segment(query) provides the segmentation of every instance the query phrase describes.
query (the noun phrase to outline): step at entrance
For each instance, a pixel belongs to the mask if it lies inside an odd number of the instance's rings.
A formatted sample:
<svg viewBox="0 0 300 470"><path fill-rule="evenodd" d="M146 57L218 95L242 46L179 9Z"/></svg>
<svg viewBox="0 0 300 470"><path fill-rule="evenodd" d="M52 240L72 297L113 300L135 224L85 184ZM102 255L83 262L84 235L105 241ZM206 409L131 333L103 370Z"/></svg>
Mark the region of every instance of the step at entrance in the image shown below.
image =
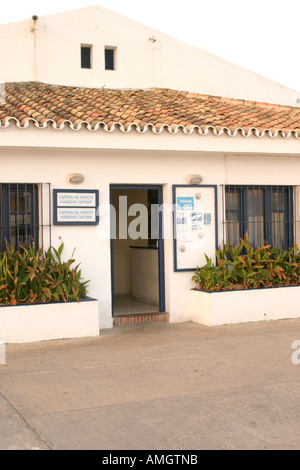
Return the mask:
<svg viewBox="0 0 300 470"><path fill-rule="evenodd" d="M151 324L160 323L169 323L169 313L146 313L144 314L131 314L120 316L114 317L113 324L114 327L127 326L131 326Z"/></svg>

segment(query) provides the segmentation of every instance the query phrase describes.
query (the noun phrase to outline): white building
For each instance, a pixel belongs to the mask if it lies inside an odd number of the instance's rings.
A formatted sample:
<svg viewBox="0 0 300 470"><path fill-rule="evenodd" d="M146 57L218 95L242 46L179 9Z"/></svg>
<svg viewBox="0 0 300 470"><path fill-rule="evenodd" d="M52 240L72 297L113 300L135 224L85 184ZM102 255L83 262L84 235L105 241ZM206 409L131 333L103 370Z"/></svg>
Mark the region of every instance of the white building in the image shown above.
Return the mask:
<svg viewBox="0 0 300 470"><path fill-rule="evenodd" d="M0 26L0 37L6 46L0 53L2 68L0 76L6 85L0 106L1 210L1 237L17 244L33 237L39 245L58 245L63 241L66 249L65 256L70 256L76 245L76 261L81 262L84 278L91 279L89 295L99 300L100 328L111 328L114 314L167 312L171 322L190 320L188 297L193 269L204 262L204 254L214 257L214 249L226 239L233 243L248 230L254 243L259 244L266 241L286 247L299 240L299 213L300 160L299 155L300 111L296 106L300 93L294 91L100 7L91 8ZM158 238L131 239L126 230L136 225L139 214L134 204L152 205L164 204L157 226ZM111 241L111 215L108 208L111 202L116 210L117 230L125 223L126 235ZM123 307L125 297L134 297L143 303L132 305L130 312ZM75 185L70 181L77 175L83 180ZM191 175L196 175L195 184L191 184ZM99 220L95 215L99 206Z"/></svg>
<svg viewBox="0 0 300 470"><path fill-rule="evenodd" d="M0 40L5 46L1 51L1 72L0 79L5 82L36 81L58 85L66 85L83 87L132 89L167 88L204 94L296 106L300 92L290 89L210 54L99 6L94 6L78 10L44 17L0 26ZM86 63L84 68L81 67L81 47L84 51ZM108 64L105 64L105 50L107 55ZM113 71L111 65L112 55L114 63Z"/></svg>

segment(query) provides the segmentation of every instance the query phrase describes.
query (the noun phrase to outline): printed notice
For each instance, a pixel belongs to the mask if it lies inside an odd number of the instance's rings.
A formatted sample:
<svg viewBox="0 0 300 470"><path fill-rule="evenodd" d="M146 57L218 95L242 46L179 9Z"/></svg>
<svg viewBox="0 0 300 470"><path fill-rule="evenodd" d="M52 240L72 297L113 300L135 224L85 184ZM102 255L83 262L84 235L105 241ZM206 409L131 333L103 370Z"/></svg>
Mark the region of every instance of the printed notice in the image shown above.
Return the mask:
<svg viewBox="0 0 300 470"><path fill-rule="evenodd" d="M205 215L204 213L204 225L208 226L211 225L212 221L212 217L210 213L206 213Z"/></svg>
<svg viewBox="0 0 300 470"><path fill-rule="evenodd" d="M193 210L194 208L194 198L192 197L177 197L177 210Z"/></svg>
<svg viewBox="0 0 300 470"><path fill-rule="evenodd" d="M192 212L191 215L191 222L192 230L195 231L203 230L203 213L201 212Z"/></svg>

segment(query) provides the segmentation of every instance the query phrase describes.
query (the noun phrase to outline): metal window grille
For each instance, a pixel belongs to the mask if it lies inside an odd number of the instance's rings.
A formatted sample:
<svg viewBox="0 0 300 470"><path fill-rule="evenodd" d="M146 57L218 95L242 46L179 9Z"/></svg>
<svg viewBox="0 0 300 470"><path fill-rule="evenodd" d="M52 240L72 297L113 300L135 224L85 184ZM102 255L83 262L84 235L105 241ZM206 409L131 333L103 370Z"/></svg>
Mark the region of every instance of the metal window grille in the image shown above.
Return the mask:
<svg viewBox="0 0 300 470"><path fill-rule="evenodd" d="M224 186L223 197L224 205L223 209L224 215L224 240L233 245L237 245L240 239L248 233L250 242L255 248L267 244L280 248L287 249L293 245L294 241L294 188L290 186L250 186L231 185Z"/></svg>
<svg viewBox="0 0 300 470"><path fill-rule="evenodd" d="M47 246L51 246L51 213L50 184L46 183L35 184L27 183L0 183L0 236L1 250L5 250L7 243L18 249L22 246L28 247L34 242L36 247Z"/></svg>

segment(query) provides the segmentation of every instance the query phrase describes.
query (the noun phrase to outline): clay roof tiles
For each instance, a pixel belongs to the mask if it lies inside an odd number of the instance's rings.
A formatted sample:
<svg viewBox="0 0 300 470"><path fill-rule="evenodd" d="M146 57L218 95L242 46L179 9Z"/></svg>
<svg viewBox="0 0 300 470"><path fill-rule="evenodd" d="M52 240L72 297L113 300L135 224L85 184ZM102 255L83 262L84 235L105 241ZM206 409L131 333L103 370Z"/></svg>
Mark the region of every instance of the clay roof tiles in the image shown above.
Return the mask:
<svg viewBox="0 0 300 470"><path fill-rule="evenodd" d="M287 138L292 136L300 138L300 108L250 101L211 96L166 89L127 90L96 89L49 85L36 82L25 82L23 83L7 83L5 87L5 95L0 96L0 128L7 127L13 123L22 128L28 127L32 122L36 127L43 128L51 126L58 130L67 127L76 130L84 128L94 131L100 128L111 133L117 128L123 132L131 131L160 133L166 131L173 133L182 132L189 134L195 132L201 135L212 133L216 135L226 134L233 136L240 134L244 136L255 135L261 137L265 135L272 137L281 136Z"/></svg>

